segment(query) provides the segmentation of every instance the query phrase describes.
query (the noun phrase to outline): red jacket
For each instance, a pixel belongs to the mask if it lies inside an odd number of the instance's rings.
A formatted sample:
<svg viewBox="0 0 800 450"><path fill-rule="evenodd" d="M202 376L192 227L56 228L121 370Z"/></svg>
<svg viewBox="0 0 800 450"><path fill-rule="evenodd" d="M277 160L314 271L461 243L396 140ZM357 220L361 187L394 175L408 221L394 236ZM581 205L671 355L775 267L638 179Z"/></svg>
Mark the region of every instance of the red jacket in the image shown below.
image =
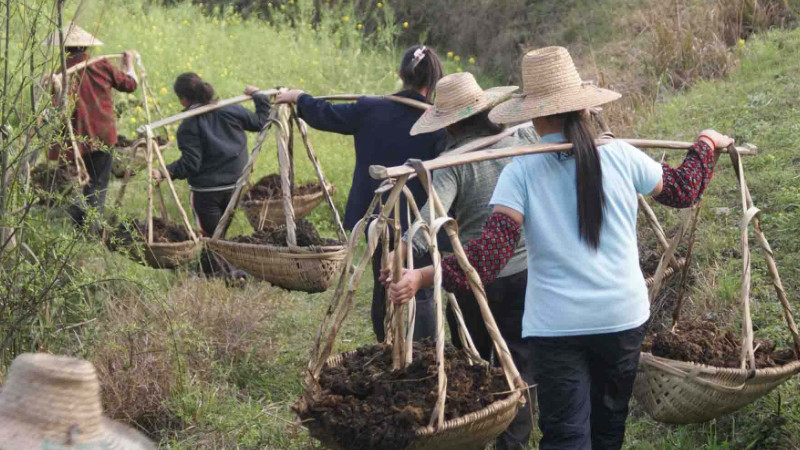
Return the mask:
<svg viewBox="0 0 800 450"><path fill-rule="evenodd" d="M113 106L113 99L112 88L122 92L133 92L137 87L137 81L112 65L108 60L101 60L70 75L70 98L74 103L74 111L71 119L76 138L82 157L95 150L115 145L117 141L116 118ZM67 68L89 59L89 55L84 53L80 53L67 58ZM62 152L61 145L56 145L50 149L48 156L50 160L56 160ZM68 144L63 151L62 157L70 161L75 158L72 150Z"/></svg>

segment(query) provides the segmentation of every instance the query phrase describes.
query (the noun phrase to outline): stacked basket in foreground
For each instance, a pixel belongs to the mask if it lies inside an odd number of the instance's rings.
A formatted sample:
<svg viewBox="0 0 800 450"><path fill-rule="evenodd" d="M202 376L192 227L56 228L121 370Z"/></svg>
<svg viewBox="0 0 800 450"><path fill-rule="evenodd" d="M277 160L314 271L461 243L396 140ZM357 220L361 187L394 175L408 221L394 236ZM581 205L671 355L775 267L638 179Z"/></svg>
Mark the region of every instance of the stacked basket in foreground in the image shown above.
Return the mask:
<svg viewBox="0 0 800 450"><path fill-rule="evenodd" d="M328 289L339 270L347 249L343 246L305 247L299 250L295 250L285 247L251 244L212 239L206 239L205 244L211 250L219 254L235 266L244 270L249 274L289 290L298 290L308 292L322 292Z"/></svg>
<svg viewBox="0 0 800 450"><path fill-rule="evenodd" d="M283 200L280 196L264 200L247 200L242 203L242 207L246 214L249 223L256 230L260 230L266 226L273 226L285 223L285 218L283 206ZM292 203L295 219L299 219L306 216L321 203L324 198L324 191L317 185L315 190L309 194L292 196ZM336 190L333 185L328 185L328 191L331 196Z"/></svg>
<svg viewBox="0 0 800 450"><path fill-rule="evenodd" d="M199 243L192 240L188 240L180 242L156 243L149 244L142 242L127 246L122 249L131 259L137 262L143 262L148 266L155 268L171 269L179 267L196 258L197 253L200 246Z"/></svg>

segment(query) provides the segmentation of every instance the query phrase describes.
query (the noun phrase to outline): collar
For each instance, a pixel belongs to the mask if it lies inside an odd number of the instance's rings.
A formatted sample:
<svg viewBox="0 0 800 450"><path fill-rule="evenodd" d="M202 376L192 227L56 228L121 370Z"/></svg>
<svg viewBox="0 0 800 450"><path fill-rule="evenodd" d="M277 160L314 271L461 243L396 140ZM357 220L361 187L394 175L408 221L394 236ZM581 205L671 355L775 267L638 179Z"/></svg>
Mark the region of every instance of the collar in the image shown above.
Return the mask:
<svg viewBox="0 0 800 450"><path fill-rule="evenodd" d="M429 103L424 96L420 94L416 91L408 89L410 90L403 90L398 92L392 95L400 97L410 98L416 100L424 102Z"/></svg>
<svg viewBox="0 0 800 450"><path fill-rule="evenodd" d="M567 141L563 133L550 133L546 135L541 137L539 143L543 144L552 143L566 143ZM555 155L558 160L565 160L571 158L575 153L571 150L564 152L556 152Z"/></svg>
<svg viewBox="0 0 800 450"><path fill-rule="evenodd" d="M89 59L89 54L86 52L79 52L81 53L73 54L66 58L66 62L67 68L71 67L77 64L85 61Z"/></svg>

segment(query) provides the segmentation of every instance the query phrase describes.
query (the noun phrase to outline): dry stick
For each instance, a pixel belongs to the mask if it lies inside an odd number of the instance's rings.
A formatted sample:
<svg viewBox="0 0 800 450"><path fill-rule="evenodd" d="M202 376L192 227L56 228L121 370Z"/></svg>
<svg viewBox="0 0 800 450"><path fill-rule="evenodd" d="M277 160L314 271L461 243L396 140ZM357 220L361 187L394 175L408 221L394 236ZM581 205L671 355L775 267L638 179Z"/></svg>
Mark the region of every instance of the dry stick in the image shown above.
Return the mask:
<svg viewBox="0 0 800 450"><path fill-rule="evenodd" d="M384 321L384 342L392 346L394 342L393 317L394 319L395 306L392 302L386 301L384 305L385 310ZM389 231L388 227L383 227L381 230L381 271L389 265L389 256L390 252L389 245ZM395 222L391 219L387 219L387 225L393 227ZM393 365L395 360L395 349L393 345Z"/></svg>
<svg viewBox="0 0 800 450"><path fill-rule="evenodd" d="M477 350L465 323L461 309L454 294L448 293L447 295L450 306L458 324L458 334L466 352L470 359L474 363L484 363L489 364L482 357Z"/></svg>
<svg viewBox="0 0 800 450"><path fill-rule="evenodd" d="M442 261L441 254L438 250L438 241L433 238L429 247L433 262L434 274L434 299L435 303L437 331L436 338L436 357L438 381L438 392L437 401L431 415L429 426L433 426L435 422L438 428L442 427L444 423L447 381L445 370L445 358L444 354L445 338L444 324L445 320L442 297L443 297L442 278ZM455 222L450 218L445 216L431 222L432 229L431 233L433 237L437 236L440 228L446 223ZM429 196L436 195L432 187L432 183L428 183ZM430 177L429 173L423 175L427 181Z"/></svg>
<svg viewBox="0 0 800 450"><path fill-rule="evenodd" d="M129 183L131 179L131 169L127 167L124 171L122 183L116 197L115 204L117 208L121 207L122 201L126 192Z"/></svg>
<svg viewBox="0 0 800 450"><path fill-rule="evenodd" d="M673 312L673 322L670 331L675 332L679 320L686 289L688 275L691 264L699 216L701 209L700 204L696 204L693 208L693 212L691 220L689 238L687 252L681 274L676 303Z"/></svg>
<svg viewBox="0 0 800 450"><path fill-rule="evenodd" d="M531 126L529 121L506 129L498 134L473 140L466 144L450 150L443 152L442 155L455 155L467 153L482 149L493 145L512 135L520 129Z"/></svg>
<svg viewBox="0 0 800 450"><path fill-rule="evenodd" d="M637 198L640 208L643 212L661 247L663 252L670 246L669 245L666 235L655 213L642 194L637 194ZM680 269L677 260L672 256L669 261L669 265L676 269Z"/></svg>
<svg viewBox="0 0 800 450"><path fill-rule="evenodd" d="M347 242L347 237L338 211L333 201L328 187L329 185L321 169L319 161L313 148L310 143L308 132L307 124L293 112L292 117L296 123L306 149L308 157L312 164L319 180L323 193L325 199L332 212L332 216L337 228L337 234L342 242ZM368 210L369 214L373 210Z"/></svg>
<svg viewBox="0 0 800 450"><path fill-rule="evenodd" d="M152 147L158 159L165 180L166 180L174 201L176 204L184 225L189 233L191 239L196 242L198 241L198 237L194 231L187 214L182 205L166 165L165 161L158 145L153 138L153 132L151 127L147 126L146 131L148 138L152 143Z"/></svg>
<svg viewBox="0 0 800 450"><path fill-rule="evenodd" d="M800 360L800 334L794 320L789 301L778 271L773 251L763 231L760 220L760 218L757 214L753 219L754 233L764 253L770 275L777 295L781 303L785 320L793 338L795 356ZM730 153L731 159L737 159L734 163L734 169L737 173L737 181L741 165L737 153ZM749 189L745 184L745 192L748 209L754 206Z"/></svg>
<svg viewBox="0 0 800 450"><path fill-rule="evenodd" d="M283 111L289 106L283 105L278 105L278 116L281 120L277 123L276 132L276 137L279 165L282 192L283 206L287 236L287 246L293 250L298 249L297 245L295 215L292 203L291 173L292 169L291 161L286 144L287 132L285 125Z"/></svg>
<svg viewBox="0 0 800 450"><path fill-rule="evenodd" d="M370 224L370 233L368 233L368 248L362 257L354 274L350 278L344 300L340 304L328 333L322 340L323 344L311 371L311 375L314 380L318 379L321 370L330 354L334 341L342 322L351 308L356 291L367 265L375 251L377 246L377 237L375 231L386 228L387 219L392 206L398 199L408 178L407 176L398 178L388 197L386 203L381 209L377 219Z"/></svg>
<svg viewBox="0 0 800 450"><path fill-rule="evenodd" d="M402 104L426 111L431 105L427 103L408 98L391 95L370 95L348 94L340 94L338 95L333 95L314 97L316 98L331 101L356 101L362 97L371 98L376 98L388 100L397 103Z"/></svg>
<svg viewBox="0 0 800 450"><path fill-rule="evenodd" d="M168 222L168 217L167 208L165 202L164 196L162 191L160 182L158 182L156 186L156 190L158 195L160 211L162 220L167 224Z"/></svg>
<svg viewBox="0 0 800 450"><path fill-rule="evenodd" d="M147 174L147 206L146 217L147 237L146 237L148 245L153 243L153 219L152 215L153 197L153 180L152 176L153 158L153 148L154 142L151 128L146 128L146 144Z"/></svg>
<svg viewBox="0 0 800 450"><path fill-rule="evenodd" d="M257 138L248 163L243 170L237 182L231 198L218 224L217 228L213 231L212 239L218 239L222 238L224 233L231 218L240 199L242 190L251 173L261 149L271 127L276 122L275 118L277 109L274 109L270 114L269 119Z"/></svg>
<svg viewBox="0 0 800 450"><path fill-rule="evenodd" d="M519 373L511 357L510 352L504 339L500 333L495 320L488 305L486 294L481 280L477 272L471 265L459 239L457 228L453 223L447 222L444 227L452 246L460 267L467 276L472 291L480 308L482 316L507 379L510 388L526 386ZM447 213L435 192L430 189L431 195L430 199L436 214L442 217L446 217ZM416 163L413 159L410 163L417 164L417 168L424 171L424 163ZM420 180L424 188L428 190L429 180Z"/></svg>
<svg viewBox="0 0 800 450"><path fill-rule="evenodd" d="M157 121L137 128L137 133L141 135L145 135L145 126L149 126L153 129L155 129L192 117L223 108L230 105L241 103L253 99L249 94L239 96L219 101L215 103L206 105L185 111L176 115L166 118ZM280 92L276 89L270 89L272 90L260 91L258 95L274 95Z"/></svg>
<svg viewBox="0 0 800 450"><path fill-rule="evenodd" d="M61 95L64 87L67 84L63 82L64 78L64 72L66 72L67 77L78 71L98 62L110 59L117 59L122 58L123 54L112 54L108 55L104 55L92 58L88 60L76 64L68 68L60 74L54 74L48 78L46 76L43 80L43 84L50 84L57 95Z"/></svg>
<svg viewBox="0 0 800 450"><path fill-rule="evenodd" d="M676 250L685 233L688 223L691 218L691 211L681 210L681 213L685 215L668 246L664 251L658 265L653 279L653 283L649 289L648 295L650 303L653 304L662 286L666 271L668 261L672 261Z"/></svg>
<svg viewBox="0 0 800 450"><path fill-rule="evenodd" d="M572 143L548 143L509 147L498 149L487 149L464 154L448 154L423 162L424 168L428 170L433 170L483 161L532 154L551 153L567 151L572 149ZM639 148L654 148L676 150L685 150L691 147L695 143L685 142L637 139L619 139ZM408 164L394 167L386 167L378 165L371 166L369 170L371 178L378 179L395 178L402 175L411 175L416 172ZM756 155L758 150L736 147L740 154ZM615 140L601 139L595 141L597 146L608 144Z"/></svg>
<svg viewBox="0 0 800 450"><path fill-rule="evenodd" d="M403 330L403 305L393 305L392 331L393 333L393 369L399 369L405 367L405 342ZM402 276L403 264L402 254L399 250L401 246L402 231L400 201L398 200L394 206L394 231L393 276L395 280L399 280Z"/></svg>

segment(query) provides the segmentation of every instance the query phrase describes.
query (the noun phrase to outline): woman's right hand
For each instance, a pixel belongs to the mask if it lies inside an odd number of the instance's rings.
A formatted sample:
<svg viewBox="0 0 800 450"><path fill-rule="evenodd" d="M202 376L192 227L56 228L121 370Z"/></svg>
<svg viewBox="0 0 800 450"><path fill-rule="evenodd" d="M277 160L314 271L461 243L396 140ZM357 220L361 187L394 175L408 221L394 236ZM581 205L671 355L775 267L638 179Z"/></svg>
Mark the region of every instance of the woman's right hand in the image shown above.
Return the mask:
<svg viewBox="0 0 800 450"><path fill-rule="evenodd" d="M724 135L712 129L708 129L701 131L697 138L698 141L702 141L708 144L712 148L719 150L727 147L734 143L734 139L726 135Z"/></svg>
<svg viewBox="0 0 800 450"><path fill-rule="evenodd" d="M284 92L279 93L276 99L276 104L287 103L292 104L296 103L299 96L305 92L301 90L289 90Z"/></svg>
<svg viewBox="0 0 800 450"><path fill-rule="evenodd" d="M417 291L422 288L422 276L419 270L404 269L400 279L392 282L388 290L388 296L391 302L398 305L406 303L412 298L413 298Z"/></svg>

